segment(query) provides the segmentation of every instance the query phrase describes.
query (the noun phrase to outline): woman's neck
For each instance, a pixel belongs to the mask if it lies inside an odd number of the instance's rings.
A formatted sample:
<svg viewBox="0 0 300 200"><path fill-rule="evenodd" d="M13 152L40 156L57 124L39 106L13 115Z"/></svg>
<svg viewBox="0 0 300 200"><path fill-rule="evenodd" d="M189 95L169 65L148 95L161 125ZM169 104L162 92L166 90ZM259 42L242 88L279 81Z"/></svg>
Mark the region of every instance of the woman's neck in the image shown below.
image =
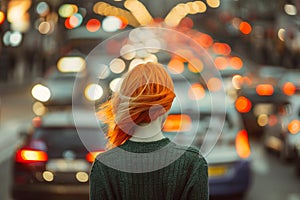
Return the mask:
<svg viewBox="0 0 300 200"><path fill-rule="evenodd" d="M130 139L131 141L142 142L146 142L157 141L162 139L165 138L161 131L162 127L162 118L160 117L154 121L151 122L151 123L140 125L136 127L134 132L131 138Z"/></svg>

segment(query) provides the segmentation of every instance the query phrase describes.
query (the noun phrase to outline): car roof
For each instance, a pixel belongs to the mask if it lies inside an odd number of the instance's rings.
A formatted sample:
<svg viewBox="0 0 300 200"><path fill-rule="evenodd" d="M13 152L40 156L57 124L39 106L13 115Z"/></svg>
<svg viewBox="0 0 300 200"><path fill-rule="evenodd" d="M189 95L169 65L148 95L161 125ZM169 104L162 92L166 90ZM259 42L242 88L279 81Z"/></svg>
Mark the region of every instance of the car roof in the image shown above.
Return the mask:
<svg viewBox="0 0 300 200"><path fill-rule="evenodd" d="M48 113L41 117L41 123L39 127L47 128L56 127L76 127L95 128L99 128L100 120L98 124L91 122L90 117L87 117L92 113L88 113L90 112L86 110L76 110L76 120L74 120L74 116L72 110L63 111L65 110L61 111L52 111Z"/></svg>
<svg viewBox="0 0 300 200"><path fill-rule="evenodd" d="M174 83L175 89L176 97L172 105L170 112L190 112L194 113L199 111L205 113L213 112L218 113L224 113L224 111L228 108L232 107L232 104L228 96L224 93L223 95L220 91L220 93L212 93L208 91L210 90L204 89L205 93L204 97L198 100L191 100L188 95L188 91L191 84L188 81L184 80L175 79Z"/></svg>

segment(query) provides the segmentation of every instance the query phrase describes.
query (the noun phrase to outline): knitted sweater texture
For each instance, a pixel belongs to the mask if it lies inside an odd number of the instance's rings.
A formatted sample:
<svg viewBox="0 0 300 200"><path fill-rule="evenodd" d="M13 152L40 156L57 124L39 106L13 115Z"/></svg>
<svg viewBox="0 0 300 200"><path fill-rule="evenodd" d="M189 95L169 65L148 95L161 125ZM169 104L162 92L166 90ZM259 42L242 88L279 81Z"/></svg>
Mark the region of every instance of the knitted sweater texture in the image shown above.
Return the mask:
<svg viewBox="0 0 300 200"><path fill-rule="evenodd" d="M203 200L208 200L208 170L206 160L200 155L198 150L190 147L180 146L172 142L167 138L161 140L152 142L139 142L127 141L117 148L112 149L99 155L93 164L90 175L90 200L182 200L192 199Z"/></svg>

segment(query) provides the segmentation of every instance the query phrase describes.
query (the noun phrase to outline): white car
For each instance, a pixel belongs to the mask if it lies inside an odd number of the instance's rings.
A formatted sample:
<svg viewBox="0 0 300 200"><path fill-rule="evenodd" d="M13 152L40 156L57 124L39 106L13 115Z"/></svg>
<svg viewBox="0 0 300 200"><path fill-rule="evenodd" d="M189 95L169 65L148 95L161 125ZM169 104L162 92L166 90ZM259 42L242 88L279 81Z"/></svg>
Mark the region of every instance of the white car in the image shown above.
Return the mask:
<svg viewBox="0 0 300 200"><path fill-rule="evenodd" d="M243 196L247 191L250 185L251 175L251 170L250 165L251 161L250 154L250 147L248 139L248 135L240 119L240 116L226 95L224 99L217 99L216 104L211 104L211 97L208 90L200 90L195 94L196 100L191 100L191 89L197 82L192 83L185 79L174 79L174 83L176 96L166 121L163 129L165 136L169 137L173 142L184 145L190 145L200 149L202 153L205 157L209 165L209 191L211 196L228 195L238 195ZM198 96L200 91L204 92L202 96ZM226 106L226 113L223 106Z"/></svg>

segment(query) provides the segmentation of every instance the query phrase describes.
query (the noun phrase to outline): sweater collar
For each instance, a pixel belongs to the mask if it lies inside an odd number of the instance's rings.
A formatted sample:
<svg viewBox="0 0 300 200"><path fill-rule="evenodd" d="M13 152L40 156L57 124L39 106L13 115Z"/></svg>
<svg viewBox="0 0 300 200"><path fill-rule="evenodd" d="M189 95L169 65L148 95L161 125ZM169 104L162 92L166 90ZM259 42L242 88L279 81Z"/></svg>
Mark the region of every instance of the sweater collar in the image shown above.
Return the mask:
<svg viewBox="0 0 300 200"><path fill-rule="evenodd" d="M142 142L140 142L128 140L123 144L120 146L119 147L126 151L133 152L138 152L142 153L149 152L153 151L158 150L170 143L170 139L168 138L164 138L156 141Z"/></svg>

